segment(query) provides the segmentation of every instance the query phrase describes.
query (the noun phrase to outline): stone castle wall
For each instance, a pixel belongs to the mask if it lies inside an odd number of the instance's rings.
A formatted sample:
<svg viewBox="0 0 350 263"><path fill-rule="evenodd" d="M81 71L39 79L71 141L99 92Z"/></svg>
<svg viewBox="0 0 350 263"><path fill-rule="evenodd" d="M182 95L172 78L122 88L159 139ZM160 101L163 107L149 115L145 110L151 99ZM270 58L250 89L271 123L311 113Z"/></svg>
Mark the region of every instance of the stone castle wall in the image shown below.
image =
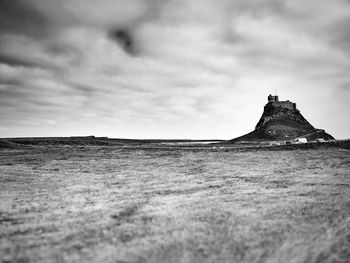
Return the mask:
<svg viewBox="0 0 350 263"><path fill-rule="evenodd" d="M287 108L288 109L292 110L296 110L296 104L289 101L271 101L267 104L270 104L275 107Z"/></svg>

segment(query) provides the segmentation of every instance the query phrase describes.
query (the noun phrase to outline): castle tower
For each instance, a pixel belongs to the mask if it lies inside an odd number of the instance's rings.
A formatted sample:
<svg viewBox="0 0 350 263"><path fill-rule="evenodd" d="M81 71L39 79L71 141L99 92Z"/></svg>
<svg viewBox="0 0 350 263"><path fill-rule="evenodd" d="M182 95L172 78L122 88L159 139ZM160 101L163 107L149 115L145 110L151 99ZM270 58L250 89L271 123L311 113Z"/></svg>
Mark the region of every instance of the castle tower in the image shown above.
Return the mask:
<svg viewBox="0 0 350 263"><path fill-rule="evenodd" d="M276 96L278 95L274 96L270 94L268 97L268 102L278 102L279 100L278 96Z"/></svg>

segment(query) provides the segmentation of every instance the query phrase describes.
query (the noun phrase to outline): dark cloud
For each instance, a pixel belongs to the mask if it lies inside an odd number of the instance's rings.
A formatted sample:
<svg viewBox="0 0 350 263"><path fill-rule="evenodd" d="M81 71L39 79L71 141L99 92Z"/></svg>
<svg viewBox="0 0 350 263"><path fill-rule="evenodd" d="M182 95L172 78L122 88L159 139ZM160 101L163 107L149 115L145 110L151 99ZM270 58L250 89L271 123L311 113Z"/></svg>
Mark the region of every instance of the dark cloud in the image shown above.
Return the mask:
<svg viewBox="0 0 350 263"><path fill-rule="evenodd" d="M25 59L17 56L6 54L1 54L1 50L0 52L0 63L15 67L19 66L23 66L33 68L38 67L43 68L47 68L48 65L41 63L39 63L29 59Z"/></svg>
<svg viewBox="0 0 350 263"><path fill-rule="evenodd" d="M118 29L114 29L110 30L109 34L112 39L121 46L122 49L126 52L132 55L134 55L136 52L136 44L132 36L130 31L126 29L116 28Z"/></svg>
<svg viewBox="0 0 350 263"><path fill-rule="evenodd" d="M16 86L21 85L23 84L21 80L17 79L1 79L0 77L0 85L7 86L7 87L12 86ZM0 93L1 95L1 90Z"/></svg>
<svg viewBox="0 0 350 263"><path fill-rule="evenodd" d="M24 0L0 0L0 32L6 32L23 34L36 37L39 37L47 33L48 20L46 16L29 4L29 2Z"/></svg>

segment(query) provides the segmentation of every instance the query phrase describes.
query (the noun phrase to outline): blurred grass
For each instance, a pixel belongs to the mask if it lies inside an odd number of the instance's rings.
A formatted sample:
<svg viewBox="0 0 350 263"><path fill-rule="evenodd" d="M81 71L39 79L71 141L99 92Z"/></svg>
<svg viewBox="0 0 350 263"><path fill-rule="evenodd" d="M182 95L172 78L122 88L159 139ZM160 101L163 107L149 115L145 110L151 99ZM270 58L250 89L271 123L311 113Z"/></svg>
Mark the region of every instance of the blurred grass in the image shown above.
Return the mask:
<svg viewBox="0 0 350 263"><path fill-rule="evenodd" d="M35 147L26 149L0 149L0 259L5 262L235 262L349 262L350 254L350 150L336 148L311 150L239 152L208 147L193 150L189 148L163 148L159 149L112 147Z"/></svg>

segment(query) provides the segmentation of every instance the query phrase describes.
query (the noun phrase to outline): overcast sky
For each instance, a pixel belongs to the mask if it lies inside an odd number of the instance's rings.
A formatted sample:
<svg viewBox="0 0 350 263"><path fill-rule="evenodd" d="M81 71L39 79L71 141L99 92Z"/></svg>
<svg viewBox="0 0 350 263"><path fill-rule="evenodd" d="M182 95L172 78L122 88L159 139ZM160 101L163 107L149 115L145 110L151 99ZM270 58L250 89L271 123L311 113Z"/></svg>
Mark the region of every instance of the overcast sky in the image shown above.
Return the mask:
<svg viewBox="0 0 350 263"><path fill-rule="evenodd" d="M230 139L252 131L261 116L268 95L276 90L281 99L296 102L304 117L315 127L324 129L336 138L350 138L350 0L102 0L0 0L0 137L89 135L130 138L215 138Z"/></svg>

